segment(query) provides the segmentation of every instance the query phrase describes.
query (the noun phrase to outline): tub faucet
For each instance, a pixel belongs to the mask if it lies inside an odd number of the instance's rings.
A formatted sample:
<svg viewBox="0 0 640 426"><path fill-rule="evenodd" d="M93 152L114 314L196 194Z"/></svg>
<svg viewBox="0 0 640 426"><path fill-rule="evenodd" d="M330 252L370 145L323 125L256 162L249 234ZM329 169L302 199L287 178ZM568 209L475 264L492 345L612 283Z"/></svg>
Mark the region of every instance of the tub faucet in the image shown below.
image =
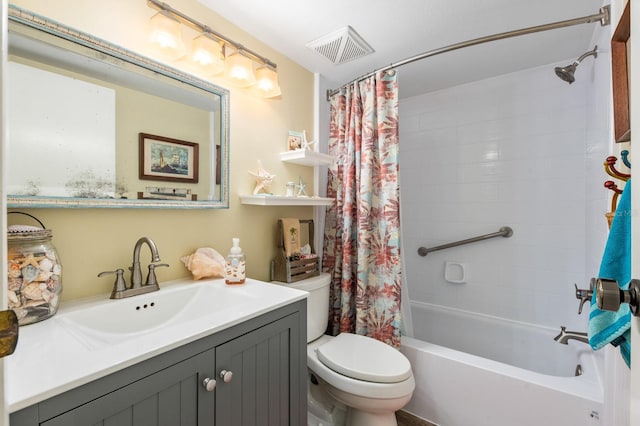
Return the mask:
<svg viewBox="0 0 640 426"><path fill-rule="evenodd" d="M161 260L158 253L157 247L154 242L150 238L146 237L141 237L136 243L134 248L133 257L133 265L129 268L131 272L131 288L134 289L142 287L142 273L140 265L140 253L143 243L146 243L149 247L151 251L152 257L152 262L158 262Z"/></svg>
<svg viewBox="0 0 640 426"><path fill-rule="evenodd" d="M568 344L568 341L572 339L588 344L589 342L587 333L578 332L570 331L566 331L566 326L561 326L561 330L559 334L553 339L562 344Z"/></svg>

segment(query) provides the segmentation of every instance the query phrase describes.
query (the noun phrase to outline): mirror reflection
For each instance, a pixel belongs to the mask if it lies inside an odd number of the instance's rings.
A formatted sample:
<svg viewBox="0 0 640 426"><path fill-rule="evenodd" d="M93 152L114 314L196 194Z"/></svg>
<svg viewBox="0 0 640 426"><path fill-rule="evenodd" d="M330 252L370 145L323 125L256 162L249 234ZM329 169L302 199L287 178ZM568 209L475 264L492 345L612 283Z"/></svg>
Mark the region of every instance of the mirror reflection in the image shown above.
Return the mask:
<svg viewBox="0 0 640 426"><path fill-rule="evenodd" d="M35 20L25 11L12 7L10 11L8 81L8 105L7 184L9 207L138 207L161 208L228 208L228 91L118 47L41 18Z"/></svg>

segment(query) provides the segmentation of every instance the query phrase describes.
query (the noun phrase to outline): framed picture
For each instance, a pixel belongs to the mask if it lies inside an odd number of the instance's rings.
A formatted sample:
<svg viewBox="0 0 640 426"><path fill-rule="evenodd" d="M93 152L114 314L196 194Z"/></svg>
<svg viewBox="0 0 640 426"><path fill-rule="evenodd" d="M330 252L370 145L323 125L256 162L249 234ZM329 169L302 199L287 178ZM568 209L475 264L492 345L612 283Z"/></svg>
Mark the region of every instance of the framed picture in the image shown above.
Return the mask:
<svg viewBox="0 0 640 426"><path fill-rule="evenodd" d="M630 0L626 6L620 19L611 41L612 69L613 102L614 116L614 133L616 142L626 142L631 140L629 100L629 78L630 72L629 65L629 56L630 43L628 43L630 36Z"/></svg>
<svg viewBox="0 0 640 426"><path fill-rule="evenodd" d="M288 142L288 150L295 150L302 149L303 147L304 136L303 132L293 131L289 131Z"/></svg>
<svg viewBox="0 0 640 426"><path fill-rule="evenodd" d="M199 154L198 143L189 142L145 133L139 133L139 178L146 180L167 181L197 183L199 178L198 174Z"/></svg>

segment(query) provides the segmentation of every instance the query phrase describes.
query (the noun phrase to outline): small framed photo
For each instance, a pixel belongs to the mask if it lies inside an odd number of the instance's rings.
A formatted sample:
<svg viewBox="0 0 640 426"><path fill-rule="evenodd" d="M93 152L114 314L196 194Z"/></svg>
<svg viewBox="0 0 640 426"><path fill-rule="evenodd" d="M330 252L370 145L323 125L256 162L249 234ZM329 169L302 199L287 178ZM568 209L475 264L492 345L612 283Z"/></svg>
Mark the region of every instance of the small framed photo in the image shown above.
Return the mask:
<svg viewBox="0 0 640 426"><path fill-rule="evenodd" d="M288 149L289 151L294 150L298 150L303 148L304 134L303 132L293 131L289 130L288 143Z"/></svg>
<svg viewBox="0 0 640 426"><path fill-rule="evenodd" d="M166 181L198 183L199 147L197 143L190 142L144 133L139 133L139 178L146 180Z"/></svg>

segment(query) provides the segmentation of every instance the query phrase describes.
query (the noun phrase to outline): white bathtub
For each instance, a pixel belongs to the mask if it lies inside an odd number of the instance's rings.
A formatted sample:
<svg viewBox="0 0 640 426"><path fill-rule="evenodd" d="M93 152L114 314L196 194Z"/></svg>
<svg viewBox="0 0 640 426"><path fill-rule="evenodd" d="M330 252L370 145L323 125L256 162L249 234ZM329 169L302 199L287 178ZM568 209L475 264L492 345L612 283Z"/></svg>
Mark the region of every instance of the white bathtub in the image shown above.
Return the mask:
<svg viewBox="0 0 640 426"><path fill-rule="evenodd" d="M404 410L441 426L576 426L600 425L603 397L601 374L602 359L585 344L573 341L564 346L552 340L559 331L541 327L420 303L412 302L411 309L415 337L403 337L401 350L410 359L416 381L416 388L412 399ZM581 365L582 375L574 376L577 364Z"/></svg>

